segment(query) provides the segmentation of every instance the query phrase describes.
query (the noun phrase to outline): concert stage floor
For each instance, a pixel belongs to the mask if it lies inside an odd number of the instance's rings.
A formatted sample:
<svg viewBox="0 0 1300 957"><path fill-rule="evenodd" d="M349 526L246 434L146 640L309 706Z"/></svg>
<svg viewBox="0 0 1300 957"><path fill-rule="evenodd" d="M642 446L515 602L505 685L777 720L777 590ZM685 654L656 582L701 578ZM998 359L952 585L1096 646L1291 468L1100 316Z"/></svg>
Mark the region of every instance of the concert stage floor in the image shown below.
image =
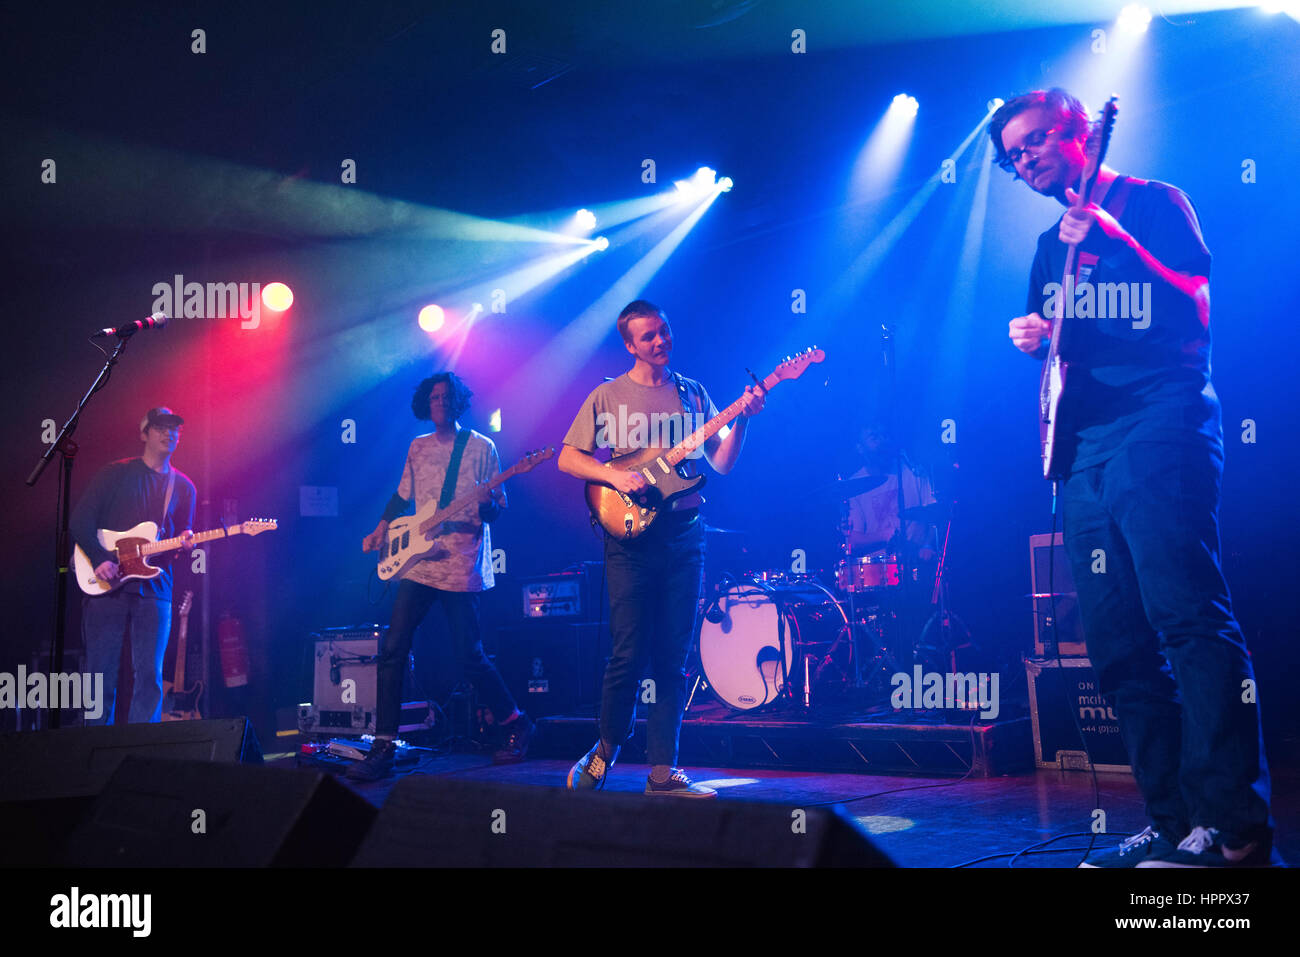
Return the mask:
<svg viewBox="0 0 1300 957"><path fill-rule="evenodd" d="M1092 776L1086 772L1039 770L1001 777L930 777L691 766L693 778L718 788L722 800L772 802L796 807L838 802L870 833L874 842L900 866L948 868L1000 854L970 866L1005 867L1013 854L1057 836L1085 831L1097 806L1105 811L1108 834L1098 838L1099 847L1146 826L1141 801L1131 776L1118 773L1097 773L1100 800L1094 797ZM562 788L573 758L532 760L517 765L493 766L485 755L451 753L425 758L406 773L452 776L496 783ZM1300 862L1300 775L1289 771L1274 776L1274 813L1278 830L1278 848L1287 863ZM649 769L643 764L619 763L611 772L607 790L639 794ZM1081 850L1053 852L1016 857L1015 867L1073 867L1083 855ZM398 777L352 787L376 806L382 806ZM1087 834L1055 841L1051 848L1083 848L1089 843Z"/></svg>

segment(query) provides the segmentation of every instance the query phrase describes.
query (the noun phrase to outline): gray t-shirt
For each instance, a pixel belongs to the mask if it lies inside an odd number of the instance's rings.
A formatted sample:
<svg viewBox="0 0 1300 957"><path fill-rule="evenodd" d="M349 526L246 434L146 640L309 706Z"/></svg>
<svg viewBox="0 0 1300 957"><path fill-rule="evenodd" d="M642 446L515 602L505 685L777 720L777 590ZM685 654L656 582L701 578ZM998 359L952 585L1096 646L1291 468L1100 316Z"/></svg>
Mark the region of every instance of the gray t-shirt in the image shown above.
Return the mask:
<svg viewBox="0 0 1300 957"><path fill-rule="evenodd" d="M564 444L594 454L599 449L608 449L616 456L652 447L671 448L719 413L701 383L684 376L679 377L685 389L685 402L691 413L683 413L683 398L671 376L664 384L652 387L638 384L626 373L599 386L587 397L564 438ZM673 503L674 510L697 508L703 501L701 494L685 495ZM699 460L704 454L699 448L685 461L685 470L688 475L700 474Z"/></svg>

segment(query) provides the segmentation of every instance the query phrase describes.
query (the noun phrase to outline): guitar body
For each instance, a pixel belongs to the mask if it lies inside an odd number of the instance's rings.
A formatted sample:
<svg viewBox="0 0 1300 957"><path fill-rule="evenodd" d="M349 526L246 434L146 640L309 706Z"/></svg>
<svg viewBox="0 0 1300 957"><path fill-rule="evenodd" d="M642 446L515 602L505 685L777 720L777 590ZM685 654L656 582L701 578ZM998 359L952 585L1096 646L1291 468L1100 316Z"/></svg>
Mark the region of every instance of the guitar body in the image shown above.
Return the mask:
<svg viewBox="0 0 1300 957"><path fill-rule="evenodd" d="M1058 426L1061 409L1061 401L1065 391L1069 365L1057 354L1053 354L1045 361L1040 386L1040 436L1044 477L1049 480L1065 479L1060 452L1057 442Z"/></svg>
<svg viewBox="0 0 1300 957"><path fill-rule="evenodd" d="M667 450L653 448L633 452L610 459L606 464L607 468L639 471L650 486L635 499L601 483L586 482L585 497L592 516L608 534L622 540L629 540L643 534L654 521L660 511L670 507L675 500L702 487L706 480L704 474L686 478L682 473L685 463L673 468L664 457Z"/></svg>
<svg viewBox="0 0 1300 957"><path fill-rule="evenodd" d="M141 552L142 547L157 541L158 527L154 522L143 522L128 530L119 532L104 529L98 530L97 537L101 546L110 551L116 550L120 576L109 582L97 577L89 558L79 545L75 547L73 559L77 581L83 592L92 596L110 593L129 580L157 578L162 569L149 565L145 556Z"/></svg>
<svg viewBox="0 0 1300 957"><path fill-rule="evenodd" d="M417 516L407 516L393 520L389 525L387 547L381 553L381 560L378 566L378 575L381 580L388 580L402 575L410 566L426 557L436 547L432 534L422 534L419 529L421 524Z"/></svg>
<svg viewBox="0 0 1300 957"><path fill-rule="evenodd" d="M161 720L165 721L182 720L200 720L201 716L197 706L198 702L203 690L203 682L197 682L189 689L178 693L171 682L164 680L164 690Z"/></svg>

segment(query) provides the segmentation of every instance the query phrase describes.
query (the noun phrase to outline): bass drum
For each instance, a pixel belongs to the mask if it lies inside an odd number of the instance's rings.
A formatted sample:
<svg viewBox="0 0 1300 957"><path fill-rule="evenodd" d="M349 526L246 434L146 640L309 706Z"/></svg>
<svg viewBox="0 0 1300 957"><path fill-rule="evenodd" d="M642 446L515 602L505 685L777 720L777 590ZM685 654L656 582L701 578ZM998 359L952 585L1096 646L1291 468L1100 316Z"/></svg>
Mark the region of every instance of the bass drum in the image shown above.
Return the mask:
<svg viewBox="0 0 1300 957"><path fill-rule="evenodd" d="M704 677L716 697L737 711L751 711L769 706L785 698L802 699L806 690L814 692L825 682L848 681L850 646L847 616L833 594L816 582L798 582L774 588L756 580L738 582L721 593L717 601L720 621L702 621L699 644Z"/></svg>

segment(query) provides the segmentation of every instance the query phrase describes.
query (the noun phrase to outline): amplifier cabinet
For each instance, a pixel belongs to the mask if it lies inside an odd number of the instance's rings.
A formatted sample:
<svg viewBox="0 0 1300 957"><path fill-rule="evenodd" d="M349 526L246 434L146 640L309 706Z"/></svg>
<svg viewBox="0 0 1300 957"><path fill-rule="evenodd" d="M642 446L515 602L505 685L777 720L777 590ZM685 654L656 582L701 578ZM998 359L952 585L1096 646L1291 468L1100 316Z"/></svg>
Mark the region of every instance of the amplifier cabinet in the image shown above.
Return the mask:
<svg viewBox="0 0 1300 957"><path fill-rule="evenodd" d="M1072 579L1070 565L1064 549L1062 532L1055 535L1055 549L1050 548L1052 536L1045 534L1030 536L1031 569L1034 616L1034 655L1040 658L1054 657L1058 653L1062 656L1083 656L1087 654L1075 586ZM1051 594L1056 593L1055 609L1056 617L1053 621ZM1054 642L1059 642L1059 649L1054 646Z"/></svg>
<svg viewBox="0 0 1300 957"><path fill-rule="evenodd" d="M496 664L518 706L534 717L564 714L592 714L598 701L606 656L607 628L598 624L551 619L532 621L517 627L500 629L497 634Z"/></svg>

